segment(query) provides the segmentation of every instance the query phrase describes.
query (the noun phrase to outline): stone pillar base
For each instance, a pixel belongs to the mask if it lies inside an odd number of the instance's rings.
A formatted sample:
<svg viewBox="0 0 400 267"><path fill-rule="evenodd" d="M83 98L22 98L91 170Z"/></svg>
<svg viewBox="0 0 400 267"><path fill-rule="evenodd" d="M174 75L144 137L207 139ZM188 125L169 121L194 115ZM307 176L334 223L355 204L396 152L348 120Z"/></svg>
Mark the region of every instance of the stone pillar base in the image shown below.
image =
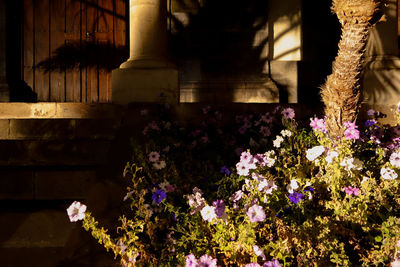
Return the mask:
<svg viewBox="0 0 400 267"><path fill-rule="evenodd" d="M146 68L142 69L138 68L131 68L123 69L119 68L112 71L112 103L125 105L134 102L156 102L163 100L171 104L177 104L179 100L179 85L178 70L174 68L152 68L154 69Z"/></svg>
<svg viewBox="0 0 400 267"><path fill-rule="evenodd" d="M8 102L10 101L10 97L9 88L7 84L1 84L0 82L0 102Z"/></svg>

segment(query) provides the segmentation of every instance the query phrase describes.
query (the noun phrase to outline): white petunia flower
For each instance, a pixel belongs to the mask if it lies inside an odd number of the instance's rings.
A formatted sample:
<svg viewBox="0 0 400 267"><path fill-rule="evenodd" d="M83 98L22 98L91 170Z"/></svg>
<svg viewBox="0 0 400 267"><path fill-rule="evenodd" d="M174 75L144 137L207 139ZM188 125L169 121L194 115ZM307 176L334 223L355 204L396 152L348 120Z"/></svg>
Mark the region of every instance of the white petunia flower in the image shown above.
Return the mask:
<svg viewBox="0 0 400 267"><path fill-rule="evenodd" d="M284 137L290 137L292 134L293 133L289 130L285 129L281 131L281 135Z"/></svg>
<svg viewBox="0 0 400 267"><path fill-rule="evenodd" d="M316 146L312 148L307 150L306 153L306 158L311 161L313 161L317 158L324 153L325 149L323 146Z"/></svg>
<svg viewBox="0 0 400 267"><path fill-rule="evenodd" d="M327 154L326 158L325 159L328 164L331 164L333 161L333 159L337 158L339 154L337 153L339 152L333 151L329 151Z"/></svg>
<svg viewBox="0 0 400 267"><path fill-rule="evenodd" d="M266 257L262 249L257 246L258 245L253 245L253 250L256 255L256 256L261 257L264 262L266 259Z"/></svg>
<svg viewBox="0 0 400 267"><path fill-rule="evenodd" d="M283 137L278 135L277 137L276 135L276 138L273 142L273 146L277 148L278 148L280 147L282 142L284 141Z"/></svg>
<svg viewBox="0 0 400 267"><path fill-rule="evenodd" d="M87 207L87 206L77 201L74 201L69 207L67 210L67 213L71 222L75 222L79 220L83 220L85 218L85 214Z"/></svg>
<svg viewBox="0 0 400 267"><path fill-rule="evenodd" d="M383 178L387 180L393 180L397 178L398 176L398 174L392 169L388 167L384 168L381 168L380 173Z"/></svg>
<svg viewBox="0 0 400 267"><path fill-rule="evenodd" d="M207 205L200 211L202 217L205 221L212 222L212 220L216 219L217 217L215 211L215 207Z"/></svg>
<svg viewBox="0 0 400 267"><path fill-rule="evenodd" d="M292 179L289 185L286 186L288 187L286 187L289 193L292 194L299 186L296 180L297 179Z"/></svg>
<svg viewBox="0 0 400 267"><path fill-rule="evenodd" d="M153 163L153 168L157 169L155 170L160 170L166 167L166 162L162 160L163 161L158 161Z"/></svg>

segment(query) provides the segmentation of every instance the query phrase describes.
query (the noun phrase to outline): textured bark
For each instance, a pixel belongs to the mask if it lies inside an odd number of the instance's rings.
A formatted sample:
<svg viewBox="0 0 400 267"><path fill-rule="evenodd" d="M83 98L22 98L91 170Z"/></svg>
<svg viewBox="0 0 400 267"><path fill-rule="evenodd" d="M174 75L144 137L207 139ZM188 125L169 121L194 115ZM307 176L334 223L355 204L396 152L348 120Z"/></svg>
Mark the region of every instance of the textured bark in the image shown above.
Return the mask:
<svg viewBox="0 0 400 267"><path fill-rule="evenodd" d="M362 69L362 62L369 30L374 24L382 18L382 13L380 12L381 0L333 0L332 10L337 16L341 24L342 30L338 53L332 65L332 74L328 76L326 81L322 88L321 94L325 107L326 124L329 136L332 138L340 138L343 134L345 122L354 122L356 119L361 100L360 74Z"/></svg>

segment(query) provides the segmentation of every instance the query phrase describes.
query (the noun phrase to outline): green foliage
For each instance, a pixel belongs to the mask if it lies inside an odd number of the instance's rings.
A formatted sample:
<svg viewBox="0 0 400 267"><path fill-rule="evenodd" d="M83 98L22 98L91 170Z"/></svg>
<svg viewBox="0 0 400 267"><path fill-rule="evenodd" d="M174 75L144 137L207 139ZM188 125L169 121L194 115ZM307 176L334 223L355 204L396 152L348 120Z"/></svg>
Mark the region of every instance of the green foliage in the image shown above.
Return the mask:
<svg viewBox="0 0 400 267"><path fill-rule="evenodd" d="M232 150L232 131L224 129L216 124L210 124L195 137L194 132L176 124L163 121L150 123L145 136L149 138L142 147L135 144L134 162L126 165L124 175L130 181L126 198L130 204L131 211L121 218L117 237L110 237L87 212L83 225L107 250L111 249L124 266L184 266L187 255L192 254L197 258L206 254L217 260L219 266L242 266L252 262L261 264L277 259L282 266L333 266L386 266L396 258L400 239L400 188L399 184L400 158L398 136L393 134L386 143L378 132L395 133L395 128L375 123L359 130L351 123L346 128L353 131L345 133L340 142L330 140L324 132L323 121L317 126L312 121L313 129L302 127L293 118L282 116L282 124L272 123L261 116L249 116L241 122L250 125L246 130L248 137L241 133L236 136L235 140L245 140L241 144L253 144L250 149L241 153L240 162L221 159ZM268 136L259 133L263 123L268 124L273 134ZM219 170L222 165L231 171ZM161 125L168 125L163 132ZM275 117L280 117L277 109ZM240 147L239 141L234 145Z"/></svg>

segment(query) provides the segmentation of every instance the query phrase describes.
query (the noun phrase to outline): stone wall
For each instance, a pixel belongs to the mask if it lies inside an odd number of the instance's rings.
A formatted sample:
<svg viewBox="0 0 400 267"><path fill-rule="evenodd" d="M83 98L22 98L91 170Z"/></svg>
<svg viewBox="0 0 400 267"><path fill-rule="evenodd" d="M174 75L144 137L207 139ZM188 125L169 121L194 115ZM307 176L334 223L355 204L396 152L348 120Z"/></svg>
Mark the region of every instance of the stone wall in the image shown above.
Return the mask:
<svg viewBox="0 0 400 267"><path fill-rule="evenodd" d="M258 103L297 102L297 63L301 58L302 45L301 32L301 1L248 1L244 2L236 1L204 1L176 0L171 3L172 16L171 20L170 51L177 62L180 73L180 102L237 102Z"/></svg>

